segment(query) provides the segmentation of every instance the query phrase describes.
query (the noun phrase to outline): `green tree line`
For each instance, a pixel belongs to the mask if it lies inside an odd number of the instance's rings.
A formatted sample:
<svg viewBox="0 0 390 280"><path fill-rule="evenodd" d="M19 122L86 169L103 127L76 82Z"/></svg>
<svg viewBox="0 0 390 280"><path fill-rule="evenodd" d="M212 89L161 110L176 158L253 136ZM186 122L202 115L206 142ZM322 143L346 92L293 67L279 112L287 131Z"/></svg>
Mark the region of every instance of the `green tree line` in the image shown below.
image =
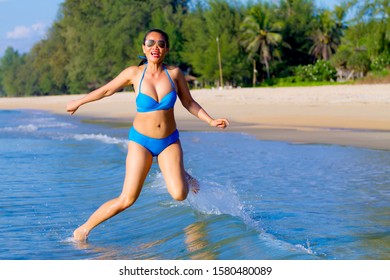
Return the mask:
<svg viewBox="0 0 390 280"><path fill-rule="evenodd" d="M390 0L355 0L343 1L331 10L318 7L313 0L252 1L244 4L240 1L218 0L155 0L151 1L129 0L67 0L61 5L57 19L48 32L46 38L35 44L28 53L21 54L10 46L0 59L0 96L25 96L59 94L75 94L89 91L111 80L124 68L139 63L143 36L147 29L158 28L165 30L170 36L171 47L166 63L177 65L188 75L194 76L202 87L220 86L220 70L218 62L218 50L220 51L224 86L255 86L277 80L304 81L336 80L337 76L347 78L363 76L369 71L387 71L390 61Z"/></svg>

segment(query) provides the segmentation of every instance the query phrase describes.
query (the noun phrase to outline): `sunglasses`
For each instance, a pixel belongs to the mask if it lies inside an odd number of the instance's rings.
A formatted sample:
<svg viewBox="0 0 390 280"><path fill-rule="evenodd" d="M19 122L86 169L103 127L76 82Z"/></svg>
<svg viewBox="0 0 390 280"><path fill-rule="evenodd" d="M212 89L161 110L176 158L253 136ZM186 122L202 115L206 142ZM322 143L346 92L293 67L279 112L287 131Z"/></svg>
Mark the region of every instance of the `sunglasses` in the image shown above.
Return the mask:
<svg viewBox="0 0 390 280"><path fill-rule="evenodd" d="M156 41L151 39L147 40L144 43L147 47L151 47L155 46L156 42L158 46L158 47L162 48L166 48L166 42L164 40L160 40Z"/></svg>

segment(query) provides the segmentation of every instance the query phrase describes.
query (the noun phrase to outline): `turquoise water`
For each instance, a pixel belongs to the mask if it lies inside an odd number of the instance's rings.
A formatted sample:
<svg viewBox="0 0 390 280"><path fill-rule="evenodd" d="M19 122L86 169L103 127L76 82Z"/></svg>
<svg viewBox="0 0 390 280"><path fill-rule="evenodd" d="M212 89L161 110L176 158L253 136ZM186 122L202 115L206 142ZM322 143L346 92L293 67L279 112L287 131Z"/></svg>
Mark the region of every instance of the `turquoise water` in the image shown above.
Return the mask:
<svg viewBox="0 0 390 280"><path fill-rule="evenodd" d="M0 259L273 259L390 259L390 152L349 147L322 145L296 145L282 142L260 141L247 134L223 132L180 132L187 170L201 182L201 192L182 202L173 201L167 192L158 166L154 164L139 198L134 206L95 229L86 244L73 243L70 238L74 229L88 218L93 211L105 201L119 195L123 181L128 129L81 123L76 117L59 116L39 111L0 111Z"/></svg>

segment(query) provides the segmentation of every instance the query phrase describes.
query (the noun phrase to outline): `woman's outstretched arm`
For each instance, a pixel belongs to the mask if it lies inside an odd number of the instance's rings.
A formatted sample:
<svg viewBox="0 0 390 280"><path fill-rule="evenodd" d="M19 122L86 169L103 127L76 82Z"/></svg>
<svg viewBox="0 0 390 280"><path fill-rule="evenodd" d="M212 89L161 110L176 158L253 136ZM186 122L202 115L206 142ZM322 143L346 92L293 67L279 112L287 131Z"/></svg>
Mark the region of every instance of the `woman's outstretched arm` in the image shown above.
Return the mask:
<svg viewBox="0 0 390 280"><path fill-rule="evenodd" d="M118 76L108 83L97 89L91 92L85 96L77 100L73 100L68 103L66 108L67 112L68 112L72 115L77 111L79 107L87 103L99 100L105 97L111 96L116 92L122 88L131 84L133 79L137 73L138 69L135 65L127 68L121 72Z"/></svg>
<svg viewBox="0 0 390 280"><path fill-rule="evenodd" d="M174 76L176 79L178 86L178 95L180 99L182 104L190 113L209 124L211 126L218 127L222 129L227 127L229 125L229 121L225 118L213 119L192 97L190 92L186 81L183 74L179 68L174 68Z"/></svg>

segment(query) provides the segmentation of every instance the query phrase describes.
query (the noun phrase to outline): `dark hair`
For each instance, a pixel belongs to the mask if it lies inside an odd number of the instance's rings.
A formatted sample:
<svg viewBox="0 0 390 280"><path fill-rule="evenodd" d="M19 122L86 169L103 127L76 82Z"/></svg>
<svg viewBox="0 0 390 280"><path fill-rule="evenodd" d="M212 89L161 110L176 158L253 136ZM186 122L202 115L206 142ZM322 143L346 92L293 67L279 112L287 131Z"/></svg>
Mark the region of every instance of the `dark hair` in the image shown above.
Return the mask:
<svg viewBox="0 0 390 280"><path fill-rule="evenodd" d="M145 35L143 39L143 44L145 44L146 37L151 33L156 32L162 35L163 36L166 43L166 47L169 48L169 37L167 33L159 29L150 29ZM146 57L145 59L144 57L139 64L139 66L145 64L147 61Z"/></svg>

